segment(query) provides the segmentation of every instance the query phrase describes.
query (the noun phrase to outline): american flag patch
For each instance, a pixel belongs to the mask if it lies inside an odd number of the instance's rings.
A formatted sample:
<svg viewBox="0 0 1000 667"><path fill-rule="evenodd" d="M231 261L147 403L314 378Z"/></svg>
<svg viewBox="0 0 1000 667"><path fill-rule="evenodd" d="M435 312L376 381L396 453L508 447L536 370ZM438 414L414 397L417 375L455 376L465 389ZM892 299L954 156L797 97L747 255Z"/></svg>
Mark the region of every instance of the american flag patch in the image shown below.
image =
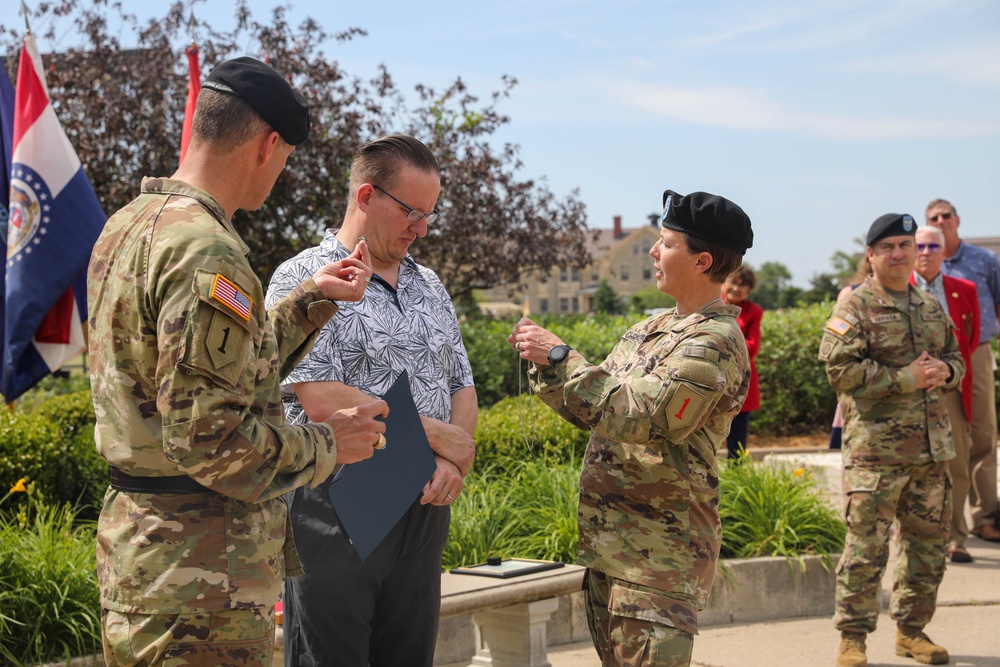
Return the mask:
<svg viewBox="0 0 1000 667"><path fill-rule="evenodd" d="M834 316L826 323L826 328L833 332L843 336L851 330L852 325L840 317Z"/></svg>
<svg viewBox="0 0 1000 667"><path fill-rule="evenodd" d="M253 301L250 296L233 283L220 274L217 274L213 284L210 296L226 306L238 315L245 321L249 321L251 316Z"/></svg>

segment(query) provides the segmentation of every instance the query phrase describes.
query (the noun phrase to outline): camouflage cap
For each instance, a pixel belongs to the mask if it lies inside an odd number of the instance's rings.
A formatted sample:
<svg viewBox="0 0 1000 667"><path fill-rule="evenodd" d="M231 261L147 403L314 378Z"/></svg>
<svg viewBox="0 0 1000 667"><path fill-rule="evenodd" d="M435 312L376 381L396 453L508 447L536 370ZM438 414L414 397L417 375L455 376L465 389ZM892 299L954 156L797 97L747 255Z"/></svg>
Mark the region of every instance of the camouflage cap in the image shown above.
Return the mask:
<svg viewBox="0 0 1000 667"><path fill-rule="evenodd" d="M245 102L289 144L295 146L304 143L309 134L310 124L308 105L302 95L293 89L288 81L270 66L256 59L243 56L224 62L217 66L205 80L203 87L222 93L237 96Z"/></svg>
<svg viewBox="0 0 1000 667"><path fill-rule="evenodd" d="M666 190L663 194L663 211L660 224L665 228L684 233L704 241L716 244L743 254L752 246L753 236L750 219L738 205L722 197L704 192L695 192L688 195L681 195L671 190Z"/></svg>
<svg viewBox="0 0 1000 667"><path fill-rule="evenodd" d="M902 214L890 213L881 216L873 222L868 232L866 240L866 244L870 246L882 239L891 236L899 236L904 235L915 236L917 227L913 217L908 214Z"/></svg>

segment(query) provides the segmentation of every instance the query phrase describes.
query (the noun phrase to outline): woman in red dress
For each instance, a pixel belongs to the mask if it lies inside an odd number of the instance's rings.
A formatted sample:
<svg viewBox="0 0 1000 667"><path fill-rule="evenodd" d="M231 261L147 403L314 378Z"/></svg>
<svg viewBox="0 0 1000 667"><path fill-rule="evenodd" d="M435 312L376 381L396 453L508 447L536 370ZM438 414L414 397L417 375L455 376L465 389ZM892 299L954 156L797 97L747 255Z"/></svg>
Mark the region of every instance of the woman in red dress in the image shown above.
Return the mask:
<svg viewBox="0 0 1000 667"><path fill-rule="evenodd" d="M760 408L760 393L755 358L760 348L761 322L764 312L762 308L748 299L758 280L752 270L745 266L741 267L728 276L722 287L722 298L727 304L739 306L741 310L738 320L739 327L743 333L750 359L751 377L747 397L740 413L733 419L727 442L728 458L734 460L747 448L748 430L750 413Z"/></svg>

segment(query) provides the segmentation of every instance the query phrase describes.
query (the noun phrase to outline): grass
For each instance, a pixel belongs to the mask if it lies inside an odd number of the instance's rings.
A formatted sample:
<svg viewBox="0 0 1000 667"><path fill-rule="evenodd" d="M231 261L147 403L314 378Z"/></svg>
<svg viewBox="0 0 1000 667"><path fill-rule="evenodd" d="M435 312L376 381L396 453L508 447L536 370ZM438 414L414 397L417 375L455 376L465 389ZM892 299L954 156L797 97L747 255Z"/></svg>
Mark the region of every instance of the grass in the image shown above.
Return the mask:
<svg viewBox="0 0 1000 667"><path fill-rule="evenodd" d="M36 504L23 507L13 516L0 513L0 664L17 667L95 653L100 650L100 601L96 578L94 548L95 523L79 522L73 510L67 506L54 507Z"/></svg>
<svg viewBox="0 0 1000 667"><path fill-rule="evenodd" d="M547 465L533 462L516 461L506 463L504 467L494 465L473 473L466 479L466 488L453 505L450 537L443 554L443 569L485 562L488 556L528 558L576 562L578 540L577 511L580 462Z"/></svg>
<svg viewBox="0 0 1000 667"><path fill-rule="evenodd" d="M721 557L726 558L746 558L762 556L780 556L795 558L805 555L829 555L842 550L846 533L846 526L835 509L830 505L808 472L803 469L752 463L745 457L740 465L725 466L720 473L720 513L723 537Z"/></svg>

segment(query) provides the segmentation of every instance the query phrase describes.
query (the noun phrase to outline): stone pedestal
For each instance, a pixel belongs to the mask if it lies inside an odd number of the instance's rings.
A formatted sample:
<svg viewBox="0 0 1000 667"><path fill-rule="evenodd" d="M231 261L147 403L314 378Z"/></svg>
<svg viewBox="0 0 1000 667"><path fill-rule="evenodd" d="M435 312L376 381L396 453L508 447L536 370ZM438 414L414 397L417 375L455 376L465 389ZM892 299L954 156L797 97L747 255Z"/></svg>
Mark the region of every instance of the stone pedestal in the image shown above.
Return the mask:
<svg viewBox="0 0 1000 667"><path fill-rule="evenodd" d="M551 667L547 659L547 623L552 615L558 608L559 602L556 597L531 602L518 604L474 614L476 650L469 667Z"/></svg>

